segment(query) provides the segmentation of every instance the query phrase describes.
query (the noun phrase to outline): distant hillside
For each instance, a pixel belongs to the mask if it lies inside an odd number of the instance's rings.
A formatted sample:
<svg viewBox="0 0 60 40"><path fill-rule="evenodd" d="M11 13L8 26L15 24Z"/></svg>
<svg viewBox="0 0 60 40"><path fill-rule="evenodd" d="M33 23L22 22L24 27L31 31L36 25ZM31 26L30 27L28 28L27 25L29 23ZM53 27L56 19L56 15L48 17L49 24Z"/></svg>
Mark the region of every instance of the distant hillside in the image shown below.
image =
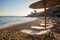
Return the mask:
<svg viewBox="0 0 60 40"><path fill-rule="evenodd" d="M56 16L60 17L60 6L56 6L58 7L52 7L48 9L47 10L46 16ZM44 16L44 12L37 12L35 9L34 12L30 12L32 13L27 16L29 17L37 17Z"/></svg>

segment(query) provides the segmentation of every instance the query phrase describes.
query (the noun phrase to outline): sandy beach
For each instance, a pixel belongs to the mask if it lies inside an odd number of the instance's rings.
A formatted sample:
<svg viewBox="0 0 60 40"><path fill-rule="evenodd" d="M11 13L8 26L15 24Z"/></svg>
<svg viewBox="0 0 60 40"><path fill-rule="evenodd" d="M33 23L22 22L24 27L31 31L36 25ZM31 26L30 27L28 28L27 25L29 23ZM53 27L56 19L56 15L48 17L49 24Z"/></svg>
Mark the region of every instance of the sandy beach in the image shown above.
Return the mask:
<svg viewBox="0 0 60 40"><path fill-rule="evenodd" d="M36 20L28 22L25 23L12 25L8 27L1 29L0 30L0 40L34 40L32 36L32 35L25 34L20 32L22 29L31 29L30 25L31 26L39 26L40 24L40 19L36 19ZM60 33L59 32L55 32L54 30L54 34L57 39L58 40L60 40ZM40 40L40 38L43 36L38 36L37 39ZM56 29L57 28L53 29L56 30Z"/></svg>

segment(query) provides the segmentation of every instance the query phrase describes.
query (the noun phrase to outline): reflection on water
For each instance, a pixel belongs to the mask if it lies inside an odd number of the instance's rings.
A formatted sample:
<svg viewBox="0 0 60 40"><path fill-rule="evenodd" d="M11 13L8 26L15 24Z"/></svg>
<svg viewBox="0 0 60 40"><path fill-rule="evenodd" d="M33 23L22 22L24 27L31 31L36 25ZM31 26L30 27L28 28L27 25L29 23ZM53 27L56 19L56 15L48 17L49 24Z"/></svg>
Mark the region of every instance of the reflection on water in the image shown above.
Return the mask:
<svg viewBox="0 0 60 40"><path fill-rule="evenodd" d="M13 24L26 22L31 21L36 19L37 18L26 17L22 17L16 16L18 17L14 16L0 16L0 26L8 25L9 24Z"/></svg>

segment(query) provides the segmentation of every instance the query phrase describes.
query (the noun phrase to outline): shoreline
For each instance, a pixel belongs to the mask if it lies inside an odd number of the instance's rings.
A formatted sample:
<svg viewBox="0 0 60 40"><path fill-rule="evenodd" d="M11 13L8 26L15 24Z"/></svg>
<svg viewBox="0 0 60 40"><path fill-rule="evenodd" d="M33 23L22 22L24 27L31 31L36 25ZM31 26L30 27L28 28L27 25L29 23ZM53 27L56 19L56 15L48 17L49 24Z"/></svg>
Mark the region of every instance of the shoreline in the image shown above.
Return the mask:
<svg viewBox="0 0 60 40"><path fill-rule="evenodd" d="M14 25L23 24L34 21L38 19L39 18L36 18L29 21L21 22L20 22L9 24L3 25L5 26L0 26L0 30L1 29L7 28Z"/></svg>

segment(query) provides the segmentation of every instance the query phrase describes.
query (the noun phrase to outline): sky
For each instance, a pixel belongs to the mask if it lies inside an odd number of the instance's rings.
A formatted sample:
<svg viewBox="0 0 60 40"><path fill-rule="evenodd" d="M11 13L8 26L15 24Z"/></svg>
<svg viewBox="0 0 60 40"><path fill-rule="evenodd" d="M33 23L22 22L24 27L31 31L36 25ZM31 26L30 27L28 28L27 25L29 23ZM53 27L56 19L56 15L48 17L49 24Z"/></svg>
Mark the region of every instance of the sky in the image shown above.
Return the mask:
<svg viewBox="0 0 60 40"><path fill-rule="evenodd" d="M32 12L34 11L32 10L37 10L35 9L33 9L29 8L29 4L30 6L31 4L36 2L40 0L0 0L0 16L24 16L28 15ZM38 8L37 11L43 11L41 10L43 9L39 10Z"/></svg>

